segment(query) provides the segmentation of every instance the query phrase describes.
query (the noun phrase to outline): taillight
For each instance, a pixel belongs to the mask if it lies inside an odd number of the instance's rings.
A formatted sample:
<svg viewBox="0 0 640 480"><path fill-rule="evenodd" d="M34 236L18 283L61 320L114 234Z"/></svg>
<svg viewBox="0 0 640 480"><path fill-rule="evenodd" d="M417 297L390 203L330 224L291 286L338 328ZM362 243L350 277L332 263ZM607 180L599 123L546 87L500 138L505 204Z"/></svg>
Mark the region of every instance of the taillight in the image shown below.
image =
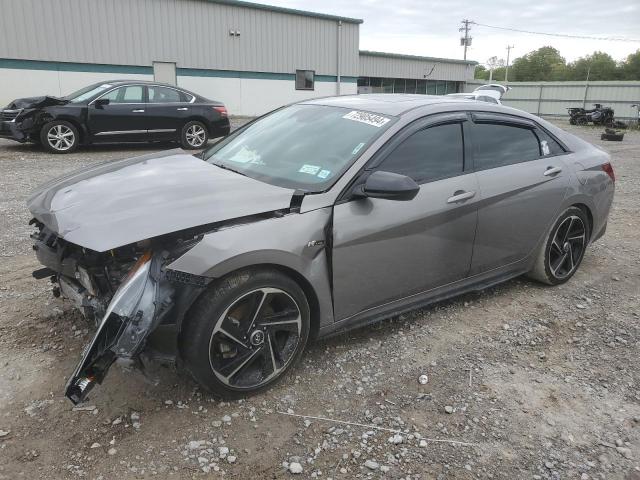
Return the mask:
<svg viewBox="0 0 640 480"><path fill-rule="evenodd" d="M606 163L602 165L602 170L610 177L613 182L615 182L615 174L612 166L611 163Z"/></svg>
<svg viewBox="0 0 640 480"><path fill-rule="evenodd" d="M226 118L228 115L228 113L226 107L222 106L214 106L213 109L217 111L220 115L222 118Z"/></svg>

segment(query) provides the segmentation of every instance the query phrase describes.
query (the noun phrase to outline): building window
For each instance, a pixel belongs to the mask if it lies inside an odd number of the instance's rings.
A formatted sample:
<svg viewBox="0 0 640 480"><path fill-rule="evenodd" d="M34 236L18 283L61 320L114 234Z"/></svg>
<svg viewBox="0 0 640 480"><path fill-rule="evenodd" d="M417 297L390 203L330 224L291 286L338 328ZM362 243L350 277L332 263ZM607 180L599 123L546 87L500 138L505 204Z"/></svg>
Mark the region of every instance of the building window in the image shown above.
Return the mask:
<svg viewBox="0 0 640 480"><path fill-rule="evenodd" d="M314 82L315 72L312 70L296 70L296 87L295 85L296 90L314 90Z"/></svg>

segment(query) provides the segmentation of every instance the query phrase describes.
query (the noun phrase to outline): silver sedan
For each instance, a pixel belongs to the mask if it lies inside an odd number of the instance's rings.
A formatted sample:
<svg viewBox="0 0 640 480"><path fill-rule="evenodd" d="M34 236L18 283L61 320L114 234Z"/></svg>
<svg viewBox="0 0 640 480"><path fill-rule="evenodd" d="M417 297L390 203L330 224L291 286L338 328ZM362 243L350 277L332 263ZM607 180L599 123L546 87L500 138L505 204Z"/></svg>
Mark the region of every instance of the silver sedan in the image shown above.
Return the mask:
<svg viewBox="0 0 640 480"><path fill-rule="evenodd" d="M468 291L479 290L522 274L552 286L568 281L579 267L588 246L604 234L614 191L614 173L607 153L539 118L507 107L447 97L404 95L360 95L311 100L284 107L251 122L197 156L176 150L89 167L40 187L28 201L36 230L34 248L43 268L33 273L38 278L54 278L54 293L70 299L96 326L95 336L69 381L65 392L74 403L83 400L94 385L101 382L115 360L139 367L151 359L173 360L207 390L230 399L269 387L296 363L310 340L367 324Z"/></svg>

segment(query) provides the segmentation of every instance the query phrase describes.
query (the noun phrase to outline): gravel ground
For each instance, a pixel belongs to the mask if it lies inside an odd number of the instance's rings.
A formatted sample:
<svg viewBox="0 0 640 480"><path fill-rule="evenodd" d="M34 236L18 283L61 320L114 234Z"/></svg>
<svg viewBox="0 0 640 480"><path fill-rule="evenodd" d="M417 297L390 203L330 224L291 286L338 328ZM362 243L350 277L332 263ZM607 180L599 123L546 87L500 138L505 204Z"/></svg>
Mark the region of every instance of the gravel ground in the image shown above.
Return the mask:
<svg viewBox="0 0 640 480"><path fill-rule="evenodd" d="M65 380L91 336L91 328L68 304L52 298L46 281L34 281L29 274L37 265L29 247L25 197L36 184L86 164L150 152L160 147L93 147L65 156L48 155L34 147L0 141L1 264L0 269L0 479L30 478L289 478L533 479L640 479L640 304L638 212L640 205L640 132L629 132L622 143L599 142L600 129L572 127L574 132L612 152L617 178L617 192L606 236L590 248L579 271L568 284L550 289L520 278L477 294L468 295L361 330L311 345L300 366L273 389L240 402L218 403L171 369L157 368L158 385L114 366L103 386L96 388L82 409L74 409L62 395ZM427 384L418 383L419 375L427 375ZM320 417L303 419L292 415Z"/></svg>

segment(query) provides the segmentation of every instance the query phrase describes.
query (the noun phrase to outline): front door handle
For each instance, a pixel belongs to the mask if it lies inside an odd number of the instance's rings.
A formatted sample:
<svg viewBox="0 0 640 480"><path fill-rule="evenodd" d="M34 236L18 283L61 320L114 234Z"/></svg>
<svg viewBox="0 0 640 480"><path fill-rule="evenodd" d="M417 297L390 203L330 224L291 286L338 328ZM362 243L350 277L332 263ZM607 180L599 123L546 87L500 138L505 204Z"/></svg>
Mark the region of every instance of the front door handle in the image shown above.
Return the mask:
<svg viewBox="0 0 640 480"><path fill-rule="evenodd" d="M475 191L466 192L461 190L454 192L454 195L448 198L447 201L448 204L461 202L465 201L474 197L476 193Z"/></svg>
<svg viewBox="0 0 640 480"><path fill-rule="evenodd" d="M559 167L547 167L543 175L545 176L549 176L554 175L561 172L563 168Z"/></svg>
<svg viewBox="0 0 640 480"><path fill-rule="evenodd" d="M146 111L143 109L135 109L131 111L134 113L143 113Z"/></svg>
<svg viewBox="0 0 640 480"><path fill-rule="evenodd" d="M189 109L186 107L181 107L176 109L179 111L186 111Z"/></svg>

